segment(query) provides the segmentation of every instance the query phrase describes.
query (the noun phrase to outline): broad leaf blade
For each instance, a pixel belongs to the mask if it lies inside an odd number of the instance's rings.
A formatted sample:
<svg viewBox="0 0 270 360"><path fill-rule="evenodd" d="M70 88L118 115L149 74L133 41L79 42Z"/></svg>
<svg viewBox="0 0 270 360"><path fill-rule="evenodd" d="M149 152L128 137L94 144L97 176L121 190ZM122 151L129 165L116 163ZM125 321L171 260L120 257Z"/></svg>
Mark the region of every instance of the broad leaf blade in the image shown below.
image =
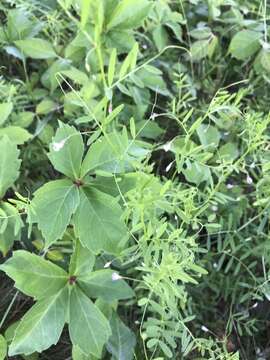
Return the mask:
<svg viewBox="0 0 270 360"><path fill-rule="evenodd" d="M0 360L2 360L6 359L7 351L7 343L5 338L1 335L0 336Z"/></svg>
<svg viewBox="0 0 270 360"><path fill-rule="evenodd" d="M106 301L111 302L115 300L126 299L130 298L134 296L134 292L133 291L124 280L120 279L118 280L114 280L113 277L114 272L111 270L105 269L107 270L98 270L91 273L85 276L79 277L78 282L83 291L90 297L96 298L99 297Z"/></svg>
<svg viewBox="0 0 270 360"><path fill-rule="evenodd" d="M13 108L13 104L11 102L7 102L5 103L1 103L0 106L0 126L2 126L6 121L11 113Z"/></svg>
<svg viewBox="0 0 270 360"><path fill-rule="evenodd" d="M75 232L83 246L96 253L103 250L109 253L116 254L120 253L120 242L124 239L127 234L127 230L125 224L121 219L122 211L120 206L116 202L114 198L93 188L85 187L80 191L80 204L74 217Z"/></svg>
<svg viewBox="0 0 270 360"><path fill-rule="evenodd" d="M0 138L2 138L5 136L7 136L10 140L13 143L19 145L23 144L32 138L32 134L31 134L25 129L19 126L15 126L11 125L13 126L8 126L0 129Z"/></svg>
<svg viewBox="0 0 270 360"><path fill-rule="evenodd" d="M69 180L57 180L49 182L36 191L32 203L32 207L34 215L34 222L37 222L40 230L45 239L45 244L47 248L58 239L61 239L66 229L70 222L72 214L75 212L79 203L79 192L77 187Z"/></svg>
<svg viewBox="0 0 270 360"><path fill-rule="evenodd" d="M42 352L52 345L57 343L59 339L65 323L66 313L68 302L68 291L66 287L55 295L49 298L45 298L39 301L25 314L16 330L14 338L9 349L9 356L13 356L20 354L28 355L34 352Z"/></svg>
<svg viewBox="0 0 270 360"><path fill-rule="evenodd" d="M84 146L81 134L72 126L66 124L60 123L60 126L56 132L55 136L50 146L50 151L48 155L49 158L56 170L64 174L68 177L75 180L79 178L80 169L84 150Z"/></svg>
<svg viewBox="0 0 270 360"><path fill-rule="evenodd" d="M19 240L21 233L21 229L23 225L20 214L16 208L7 202L3 202L0 206L1 213L0 217L4 215L5 217L0 222L2 230L0 233L0 250L3 254L5 256L12 247L15 240ZM3 223L6 222L6 226L2 229Z"/></svg>
<svg viewBox="0 0 270 360"><path fill-rule="evenodd" d="M148 0L122 0L118 5L113 12L107 28L109 30L113 28L117 27L117 30L124 29L130 29L135 28L141 25L141 24L144 19L148 14L152 5Z"/></svg>
<svg viewBox="0 0 270 360"><path fill-rule="evenodd" d="M260 46L260 44L259 40L262 36L260 32L258 32L251 30L243 30L235 34L231 41L230 45L229 50L232 55L233 56L239 60L244 60L252 55L259 50Z"/></svg>
<svg viewBox="0 0 270 360"><path fill-rule="evenodd" d="M67 283L68 275L63 269L49 261L48 261L41 257L23 250L20 250L13 252L13 256L2 265L0 266L0 270L4 271L7 275L15 281L15 287L27 295L39 299L52 296L59 292L65 285Z"/></svg>
<svg viewBox="0 0 270 360"><path fill-rule="evenodd" d="M113 355L114 359L121 360L132 360L134 357L134 349L136 342L136 338L134 334L121 320L116 313L113 313L110 324L112 330L112 334L106 346L108 351Z"/></svg>
<svg viewBox="0 0 270 360"><path fill-rule="evenodd" d="M128 152L129 148L129 144L128 139L124 134L112 133L105 136L107 137L103 136L90 146L88 151L83 161L81 171L81 177L83 178L88 172L92 172L95 170L101 170L113 173L118 173L125 172L125 170L131 168L127 162L130 158Z"/></svg>
<svg viewBox="0 0 270 360"><path fill-rule="evenodd" d="M102 313L82 291L75 285L71 292L70 299L69 331L71 340L73 345L77 346L86 354L92 354L100 358L103 347L111 334L110 326L108 321Z"/></svg>
<svg viewBox="0 0 270 360"><path fill-rule="evenodd" d="M0 198L2 198L6 191L15 181L19 175L19 170L21 162L19 159L19 151L14 143L12 143L6 135L0 139Z"/></svg>
<svg viewBox="0 0 270 360"><path fill-rule="evenodd" d="M47 41L43 39L37 38L31 38L33 39L28 39L15 41L16 46L22 51L25 55L34 59L47 59L57 57L57 56L51 44Z"/></svg>
<svg viewBox="0 0 270 360"><path fill-rule="evenodd" d="M92 270L95 263L95 257L91 251L81 245L80 241L76 241L75 249L73 253L70 261L69 272L71 275L80 276L86 276L91 273Z"/></svg>

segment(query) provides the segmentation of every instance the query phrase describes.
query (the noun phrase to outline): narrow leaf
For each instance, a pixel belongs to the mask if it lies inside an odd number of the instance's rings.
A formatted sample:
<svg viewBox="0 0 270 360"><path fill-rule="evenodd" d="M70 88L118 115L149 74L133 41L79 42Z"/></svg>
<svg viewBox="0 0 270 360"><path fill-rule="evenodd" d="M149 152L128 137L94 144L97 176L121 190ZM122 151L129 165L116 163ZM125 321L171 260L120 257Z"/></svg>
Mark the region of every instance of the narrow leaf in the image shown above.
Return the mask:
<svg viewBox="0 0 270 360"><path fill-rule="evenodd" d="M114 48L111 53L109 62L108 73L108 82L109 88L112 85L115 74L115 69L117 56L117 52L115 48Z"/></svg>

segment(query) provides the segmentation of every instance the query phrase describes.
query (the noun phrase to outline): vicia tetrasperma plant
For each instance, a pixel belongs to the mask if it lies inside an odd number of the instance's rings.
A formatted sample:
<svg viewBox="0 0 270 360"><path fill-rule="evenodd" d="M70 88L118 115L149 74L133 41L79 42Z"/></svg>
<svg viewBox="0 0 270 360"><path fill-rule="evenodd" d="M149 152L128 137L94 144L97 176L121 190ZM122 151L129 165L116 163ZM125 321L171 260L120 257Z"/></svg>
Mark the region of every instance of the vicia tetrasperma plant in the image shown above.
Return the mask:
<svg viewBox="0 0 270 360"><path fill-rule="evenodd" d="M269 109L270 54L269 3L263 0L42 0L1 0L0 8L0 260L0 359L119 360L203 360L269 359L268 328L270 290L269 215L270 194Z"/></svg>

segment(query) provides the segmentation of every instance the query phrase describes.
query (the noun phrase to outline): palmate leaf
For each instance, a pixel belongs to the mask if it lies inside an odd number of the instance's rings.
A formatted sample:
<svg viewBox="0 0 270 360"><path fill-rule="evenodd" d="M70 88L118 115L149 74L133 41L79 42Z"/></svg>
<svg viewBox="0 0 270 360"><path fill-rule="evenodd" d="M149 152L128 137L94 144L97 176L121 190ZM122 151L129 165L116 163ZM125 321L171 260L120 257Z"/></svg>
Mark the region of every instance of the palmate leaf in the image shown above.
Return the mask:
<svg viewBox="0 0 270 360"><path fill-rule="evenodd" d="M80 189L80 203L73 219L75 230L75 232L83 246L95 253L103 250L109 253L116 254L120 253L120 242L123 241L127 234L127 229L124 222L121 218L122 212L121 207L117 204L116 199L108 195L88 186L86 186Z"/></svg>
<svg viewBox="0 0 270 360"><path fill-rule="evenodd" d="M20 250L13 252L13 256L2 265L0 266L0 270L4 271L7 275L15 281L15 287L27 295L39 299L46 297L47 298L59 292L65 285L67 283L68 275L63 269L49 261L42 258L41 257L23 250Z"/></svg>
<svg viewBox="0 0 270 360"><path fill-rule="evenodd" d="M21 162L19 159L19 151L14 143L12 143L10 139L5 135L0 140L0 199L2 198L6 191L14 182L18 178L19 174L19 170Z"/></svg>
<svg viewBox="0 0 270 360"><path fill-rule="evenodd" d="M69 330L70 335L73 345L77 345L85 354L92 354L100 358L103 347L111 334L111 330L108 321L102 313L82 291L79 287L75 286L71 292L70 299Z"/></svg>
<svg viewBox="0 0 270 360"><path fill-rule="evenodd" d="M58 239L61 239L70 221L72 215L76 210L79 203L79 192L77 186L72 183L72 181L66 179L64 180L57 180L49 182L36 191L32 202L33 222L37 222L40 230L45 239L45 246L47 248Z"/></svg>
<svg viewBox="0 0 270 360"><path fill-rule="evenodd" d="M97 298L101 298L106 301L111 302L115 300L123 299L127 299L133 297L135 292L131 289L125 281L120 279L115 281L112 280L112 274L115 273L111 270L107 269L105 270L99 270L89 273L88 275L82 276L78 279L78 283L81 289L90 297Z"/></svg>
<svg viewBox="0 0 270 360"><path fill-rule="evenodd" d="M18 354L22 354L29 355L35 351L40 352L48 348L53 344L56 344L58 341L64 326L66 317L66 312L68 305L68 290L66 286L56 294L48 298L45 298L39 301L25 314L15 332L15 336L9 348L9 356L14 356Z"/></svg>
<svg viewBox="0 0 270 360"><path fill-rule="evenodd" d="M53 165L55 169L64 174L68 177L74 180L78 179L80 174L80 169L83 155L84 151L84 146L81 134L72 126L67 125L60 122L60 126L57 130L54 138L50 146L50 151L48 156Z"/></svg>
<svg viewBox="0 0 270 360"><path fill-rule="evenodd" d="M136 338L134 334L120 319L115 312L114 312L110 321L111 328L112 330L112 334L106 346L108 351L113 355L113 359L118 360L132 360L134 357L134 349L136 342Z"/></svg>

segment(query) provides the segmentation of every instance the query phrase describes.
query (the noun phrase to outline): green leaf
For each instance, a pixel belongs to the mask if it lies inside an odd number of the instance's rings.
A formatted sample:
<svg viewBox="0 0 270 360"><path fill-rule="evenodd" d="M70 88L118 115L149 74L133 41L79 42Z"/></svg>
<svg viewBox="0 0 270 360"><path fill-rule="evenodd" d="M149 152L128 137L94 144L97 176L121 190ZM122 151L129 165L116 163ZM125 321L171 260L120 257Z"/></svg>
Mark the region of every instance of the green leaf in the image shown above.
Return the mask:
<svg viewBox="0 0 270 360"><path fill-rule="evenodd" d="M210 125L202 124L198 127L197 131L201 144L209 150L210 150L218 146L221 136L219 132L216 127Z"/></svg>
<svg viewBox="0 0 270 360"><path fill-rule="evenodd" d="M19 175L19 171L21 162L19 159L19 151L14 143L12 143L8 137L6 135L0 139L0 199L2 198L8 188L13 185L13 184Z"/></svg>
<svg viewBox="0 0 270 360"><path fill-rule="evenodd" d="M136 41L128 55L126 57L121 66L119 73L119 79L121 79L127 74L129 70L133 70L135 68L138 54L139 48L138 49L138 44Z"/></svg>
<svg viewBox="0 0 270 360"><path fill-rule="evenodd" d="M114 48L111 53L109 62L108 71L108 86L110 87L113 83L114 78L115 74L115 70L117 57L117 52L115 48Z"/></svg>
<svg viewBox="0 0 270 360"><path fill-rule="evenodd" d="M91 273L92 270L95 263L95 257L91 251L81 245L81 243L77 240L76 242L75 249L73 253L70 261L69 272L71 275L80 276L86 276Z"/></svg>
<svg viewBox="0 0 270 360"><path fill-rule="evenodd" d="M204 58L208 55L208 52L209 40L199 40L195 42L194 42L191 47L190 49L191 55L193 61L199 61Z"/></svg>
<svg viewBox="0 0 270 360"><path fill-rule="evenodd" d="M260 43L259 41L262 35L260 32L258 32L251 30L243 30L235 34L231 41L229 48L229 52L231 53L233 57L237 58L239 60L244 60L251 56L258 51L260 47Z"/></svg>
<svg viewBox="0 0 270 360"><path fill-rule="evenodd" d="M100 357L104 346L111 334L110 326L108 321L102 313L82 291L75 285L71 291L70 300L69 329L70 337L73 345L77 346L86 354L92 354L95 356Z"/></svg>
<svg viewBox="0 0 270 360"><path fill-rule="evenodd" d="M183 169L183 173L185 177L188 181L197 185L198 185L204 181L210 181L211 179L211 173L209 167L205 165L201 164L197 162L196 161L191 163L191 162L186 161L187 165L185 169Z"/></svg>
<svg viewBox="0 0 270 360"><path fill-rule="evenodd" d="M0 360L4 360L6 359L7 351L7 343L5 339L1 334L0 336Z"/></svg>
<svg viewBox="0 0 270 360"><path fill-rule="evenodd" d="M261 64L265 71L266 70L269 74L270 72L270 53L269 49L267 50L263 50L261 54L260 61Z"/></svg>
<svg viewBox="0 0 270 360"><path fill-rule="evenodd" d="M129 142L127 136L124 134L120 134L115 132L99 138L96 142L90 146L88 151L83 161L81 169L81 178L85 177L89 172L91 173L95 170L101 170L113 173L118 173L125 172L125 170L131 168L128 163L130 157L128 153L129 147Z"/></svg>
<svg viewBox="0 0 270 360"><path fill-rule="evenodd" d="M18 354L30 355L34 352L42 352L52 345L57 343L59 339L65 323L68 295L67 287L66 287L53 296L44 298L44 299L37 302L23 317L15 332L15 336L9 348L9 356L14 356Z"/></svg>
<svg viewBox="0 0 270 360"><path fill-rule="evenodd" d="M122 211L119 205L117 204L116 199L91 187L84 187L80 193L80 204L75 214L74 219L75 232L83 246L96 253L103 250L113 254L118 254L120 250L120 244L127 234L127 230L125 224L121 219Z"/></svg>
<svg viewBox="0 0 270 360"><path fill-rule="evenodd" d="M45 98L37 105L36 109L36 113L40 115L45 115L53 111L57 108L57 104L52 100L48 98Z"/></svg>
<svg viewBox="0 0 270 360"><path fill-rule="evenodd" d="M208 27L202 27L200 28L196 28L190 31L189 34L192 37L197 40L209 39L211 37L212 33L211 29Z"/></svg>
<svg viewBox="0 0 270 360"><path fill-rule="evenodd" d="M24 250L20 250L13 252L13 256L2 265L0 266L0 270L4 271L7 275L15 281L15 287L27 295L39 299L54 295L62 289L65 285L67 283L68 275L63 269L49 261L48 261L41 257Z"/></svg>
<svg viewBox="0 0 270 360"><path fill-rule="evenodd" d="M148 0L122 0L118 5L113 12L107 27L108 30L117 27L117 30L122 29L131 29L140 26L142 22L148 14L152 5Z"/></svg>
<svg viewBox="0 0 270 360"><path fill-rule="evenodd" d="M236 144L230 142L220 147L217 158L220 158L226 161L232 161L236 159L239 155L239 151Z"/></svg>
<svg viewBox="0 0 270 360"><path fill-rule="evenodd" d="M164 26L160 24L161 25L156 26L154 30L153 31L153 38L156 46L159 51L160 51L168 45L168 43L169 37L165 27Z"/></svg>
<svg viewBox="0 0 270 360"><path fill-rule="evenodd" d="M89 297L94 298L100 297L104 300L110 302L121 299L127 299L132 297L135 295L133 291L127 284L123 279L113 280L114 271L107 269L104 270L98 270L85 275L79 277L78 282L81 288Z"/></svg>
<svg viewBox="0 0 270 360"><path fill-rule="evenodd" d="M115 359L120 360L132 360L134 357L134 349L136 342L136 338L134 334L121 320L116 313L113 313L110 324L112 330L112 334L106 346L108 351L113 355Z"/></svg>
<svg viewBox="0 0 270 360"><path fill-rule="evenodd" d="M75 68L76 67L71 67L70 69L61 71L61 74L70 79L75 83L81 85L85 85L89 81L88 77L86 73Z"/></svg>
<svg viewBox="0 0 270 360"><path fill-rule="evenodd" d="M40 230L45 239L46 249L57 240L62 238L65 231L70 222L72 214L75 213L79 203L79 192L77 187L70 180L64 179L66 180L56 180L45 184L35 192L33 201L32 202L32 209L34 216L34 222L37 222Z"/></svg>
<svg viewBox="0 0 270 360"><path fill-rule="evenodd" d="M72 349L72 360L96 360L97 358L92 355L88 355L84 354L84 352L77 346L73 346Z"/></svg>
<svg viewBox="0 0 270 360"><path fill-rule="evenodd" d="M8 103L1 103L0 106L0 126L2 126L6 121L11 113L13 108L13 104L10 102L6 102Z"/></svg>
<svg viewBox="0 0 270 360"><path fill-rule="evenodd" d="M162 342L164 341L159 340L159 345L163 352L168 358L172 358L173 355L170 349L166 343Z"/></svg>
<svg viewBox="0 0 270 360"><path fill-rule="evenodd" d="M15 240L19 240L20 238L20 231L23 225L20 214L19 214L17 209L13 206L7 202L2 202L0 208L5 214L6 219L2 219L1 223L6 220L7 222L6 226L4 230L0 232L0 250L3 254L5 256L12 247Z"/></svg>
<svg viewBox="0 0 270 360"><path fill-rule="evenodd" d="M72 126L67 125L60 122L60 126L57 130L53 141L50 145L50 151L48 155L49 158L56 170L64 174L68 177L74 180L79 178L81 164L84 150L84 146L81 134Z"/></svg>
<svg viewBox="0 0 270 360"><path fill-rule="evenodd" d="M24 144L27 141L32 138L32 135L26 130L18 126L7 126L9 127L1 128L0 131L0 139L6 135L12 142L18 145Z"/></svg>
<svg viewBox="0 0 270 360"><path fill-rule="evenodd" d="M48 41L38 38L31 38L33 39L28 39L15 41L15 45L27 56L34 59L47 59L57 57L57 56L52 46Z"/></svg>
<svg viewBox="0 0 270 360"><path fill-rule="evenodd" d="M90 12L92 0L82 0L81 3L81 25L82 29L84 29L88 20Z"/></svg>
<svg viewBox="0 0 270 360"><path fill-rule="evenodd" d="M35 114L34 113L29 111L24 111L26 112L21 112L17 114L16 115L12 120L13 125L24 128L27 128L33 122Z"/></svg>

